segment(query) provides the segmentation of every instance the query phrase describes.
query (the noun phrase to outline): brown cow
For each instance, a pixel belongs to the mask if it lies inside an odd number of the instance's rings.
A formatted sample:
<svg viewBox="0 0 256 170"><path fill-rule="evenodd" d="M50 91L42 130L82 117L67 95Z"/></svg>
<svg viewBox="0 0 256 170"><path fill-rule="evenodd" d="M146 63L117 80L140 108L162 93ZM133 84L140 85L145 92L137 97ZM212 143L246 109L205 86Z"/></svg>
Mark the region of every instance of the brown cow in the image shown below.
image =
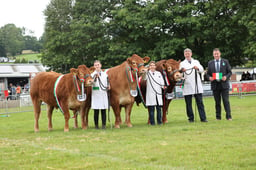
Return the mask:
<svg viewBox="0 0 256 170"><path fill-rule="evenodd" d="M75 111L80 111L81 115L82 124L82 128L85 129L87 124L84 121L85 112L88 112L90 107L86 106L87 102L77 100L78 95L81 95L81 90L82 82L86 86L91 85L93 81L90 75L90 71L93 71L93 68L88 68L84 65L80 65L77 69L71 68L70 73L62 75L62 74L54 72L42 72L38 74L32 79L31 84L30 94L33 104L34 108L35 124L34 128L35 132L39 132L39 128L38 121L40 116L41 110L41 104L43 100L47 104L48 126L48 130L52 130L52 113L53 109L59 107L63 114L65 118L65 123L64 130L65 132L69 131L69 126L68 122L70 117L69 109Z"/></svg>
<svg viewBox="0 0 256 170"><path fill-rule="evenodd" d="M136 72L141 75L146 73L147 69L143 64L147 62L151 59L148 57L141 58L141 57L135 54L133 54L133 55L120 65L114 67L109 69L107 73L109 78L111 90L110 88L110 97L111 105L115 115L115 128L120 128L121 118L120 114L122 106L123 107L125 107L125 123L126 123L128 127L132 127L131 121L130 120L130 116L132 108L134 101L134 97L131 95L130 90L136 90L132 92L138 91L136 89L137 85L136 78Z"/></svg>
<svg viewBox="0 0 256 170"><path fill-rule="evenodd" d="M167 60L163 60L156 62L156 70L161 72L164 77L167 87L165 90L166 93L163 93L162 98L163 96L163 101L164 105L163 106L163 114L162 119L163 123L167 123L168 122L167 120L166 113L168 109L170 103L172 99L166 99L165 94L168 93L172 93L174 89L177 82L178 81L181 79L181 74L179 69L180 61L172 60L174 59L171 59ZM141 79L140 84L142 95L143 96L145 96L146 93L146 80ZM136 102L138 105L141 101L142 103L142 99L138 97L136 97ZM143 98L145 101L145 97Z"/></svg>

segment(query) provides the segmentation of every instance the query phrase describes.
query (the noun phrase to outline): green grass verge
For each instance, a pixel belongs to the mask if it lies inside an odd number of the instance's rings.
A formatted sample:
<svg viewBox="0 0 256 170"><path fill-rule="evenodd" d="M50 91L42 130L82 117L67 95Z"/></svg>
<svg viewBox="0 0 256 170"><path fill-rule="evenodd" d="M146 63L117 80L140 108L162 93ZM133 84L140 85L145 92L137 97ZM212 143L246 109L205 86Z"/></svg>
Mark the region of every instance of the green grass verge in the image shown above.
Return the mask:
<svg viewBox="0 0 256 170"><path fill-rule="evenodd" d="M24 54L15 56L17 60L18 59L22 60L23 58L28 61L33 61L38 60L36 61L40 62L40 58L39 57L40 53L37 53L33 54Z"/></svg>
<svg viewBox="0 0 256 170"><path fill-rule="evenodd" d="M93 112L90 110L89 121L89 128L86 130L76 129L72 128L74 120L70 120L70 132L66 133L63 132L64 124L64 119L61 112L54 112L53 117L53 123L54 129L50 132L47 131L47 118L45 110L42 114L40 120L40 132L35 134L33 130L34 122L34 117L32 112L10 114L10 117L0 117L0 169L112 169L143 169L147 170L160 169L223 169L227 170L242 169L255 169L256 165L256 106L255 104L256 96L247 96L240 98L236 96L230 97L232 111L233 121L228 121L224 119L220 121L215 120L214 102L212 98L204 98L205 106L209 123L201 123L197 114L195 123L188 123L185 111L185 105L184 100L173 100L169 109L168 118L169 123L162 126L151 126L147 125L147 111L142 105L138 107L134 105L131 117L133 127L129 128L122 124L120 129L111 129L109 122L106 130L95 130L93 123ZM113 111L111 109L111 116L114 121ZM124 110L122 110L122 116L124 121Z"/></svg>

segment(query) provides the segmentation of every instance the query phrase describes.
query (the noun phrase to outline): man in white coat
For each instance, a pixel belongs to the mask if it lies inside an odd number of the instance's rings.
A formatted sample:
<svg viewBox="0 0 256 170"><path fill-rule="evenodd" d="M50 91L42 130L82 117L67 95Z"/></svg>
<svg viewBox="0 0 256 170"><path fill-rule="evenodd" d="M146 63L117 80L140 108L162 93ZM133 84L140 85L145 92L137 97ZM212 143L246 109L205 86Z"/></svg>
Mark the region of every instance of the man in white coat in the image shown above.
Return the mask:
<svg viewBox="0 0 256 170"><path fill-rule="evenodd" d="M145 78L147 80L146 97L146 106L148 107L150 123L151 125L155 125L154 111L156 106L157 114L157 124L162 124L162 115L161 106L163 105L162 96L162 88L165 88L164 81L162 74L158 71L156 71L156 66L154 61L151 61L149 64L149 70L146 75Z"/></svg>
<svg viewBox="0 0 256 170"><path fill-rule="evenodd" d="M94 109L94 118L95 128L98 129L99 129L98 123L99 111L100 110L101 110L102 124L102 129L105 129L106 127L106 109L108 109L109 105L107 90L111 89L110 88L108 81L108 77L106 73L101 70L102 65L101 64L99 60L96 60L94 63L95 70L91 75L94 79L93 85L92 88L92 93L91 108Z"/></svg>
<svg viewBox="0 0 256 170"><path fill-rule="evenodd" d="M183 60L180 64L180 68L182 71L184 76L183 95L185 99L186 106L186 110L189 122L194 122L194 115L192 107L192 94L195 97L198 110L201 122L208 122L206 116L203 102L202 97L203 89L201 79L199 73L202 73L204 70L202 66L199 61L192 58L192 53L191 49L187 48L184 51L185 60Z"/></svg>

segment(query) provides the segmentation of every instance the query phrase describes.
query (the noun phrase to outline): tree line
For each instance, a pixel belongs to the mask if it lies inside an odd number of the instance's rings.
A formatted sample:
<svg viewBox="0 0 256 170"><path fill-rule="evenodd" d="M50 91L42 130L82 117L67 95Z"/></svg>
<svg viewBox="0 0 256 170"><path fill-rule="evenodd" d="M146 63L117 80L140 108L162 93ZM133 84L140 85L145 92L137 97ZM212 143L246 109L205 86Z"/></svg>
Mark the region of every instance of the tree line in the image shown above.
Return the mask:
<svg viewBox="0 0 256 170"><path fill-rule="evenodd" d="M43 45L42 40L38 40L37 37L29 35L25 35L25 33L26 29L17 27L13 24L7 24L0 28L0 55L1 57L14 56L18 54L21 54L22 50L32 50L36 52L38 52L42 49Z"/></svg>
<svg viewBox="0 0 256 170"><path fill-rule="evenodd" d="M41 59L42 63L55 71L64 72L68 72L70 67L76 67L81 64L92 65L94 60L98 59L102 61L104 67L109 67L117 65L124 61L128 57L135 53L143 57L148 55L153 60L167 59L172 58L178 60L184 60L183 51L186 48L191 48L193 52L193 57L199 60L205 68L209 60L213 59L212 54L213 48L220 48L223 57L229 59L232 66L241 66L249 60L255 61L256 49L256 0L52 0L44 12L46 19L45 32L43 37L44 41L44 48Z"/></svg>

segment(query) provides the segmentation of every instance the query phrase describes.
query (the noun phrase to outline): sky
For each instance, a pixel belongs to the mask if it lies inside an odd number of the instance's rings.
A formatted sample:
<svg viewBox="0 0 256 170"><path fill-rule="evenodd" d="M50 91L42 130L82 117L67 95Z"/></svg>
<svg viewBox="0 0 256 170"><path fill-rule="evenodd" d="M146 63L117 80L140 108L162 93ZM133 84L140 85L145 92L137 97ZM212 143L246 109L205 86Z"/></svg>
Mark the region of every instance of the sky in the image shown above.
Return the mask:
<svg viewBox="0 0 256 170"><path fill-rule="evenodd" d="M51 0L0 0L0 27L2 27L7 24L15 24L15 26L20 28L24 27L28 30L30 30L34 32L34 34L28 34L34 36L38 38L40 38L41 37L44 31L45 18L43 12L44 11Z"/></svg>

